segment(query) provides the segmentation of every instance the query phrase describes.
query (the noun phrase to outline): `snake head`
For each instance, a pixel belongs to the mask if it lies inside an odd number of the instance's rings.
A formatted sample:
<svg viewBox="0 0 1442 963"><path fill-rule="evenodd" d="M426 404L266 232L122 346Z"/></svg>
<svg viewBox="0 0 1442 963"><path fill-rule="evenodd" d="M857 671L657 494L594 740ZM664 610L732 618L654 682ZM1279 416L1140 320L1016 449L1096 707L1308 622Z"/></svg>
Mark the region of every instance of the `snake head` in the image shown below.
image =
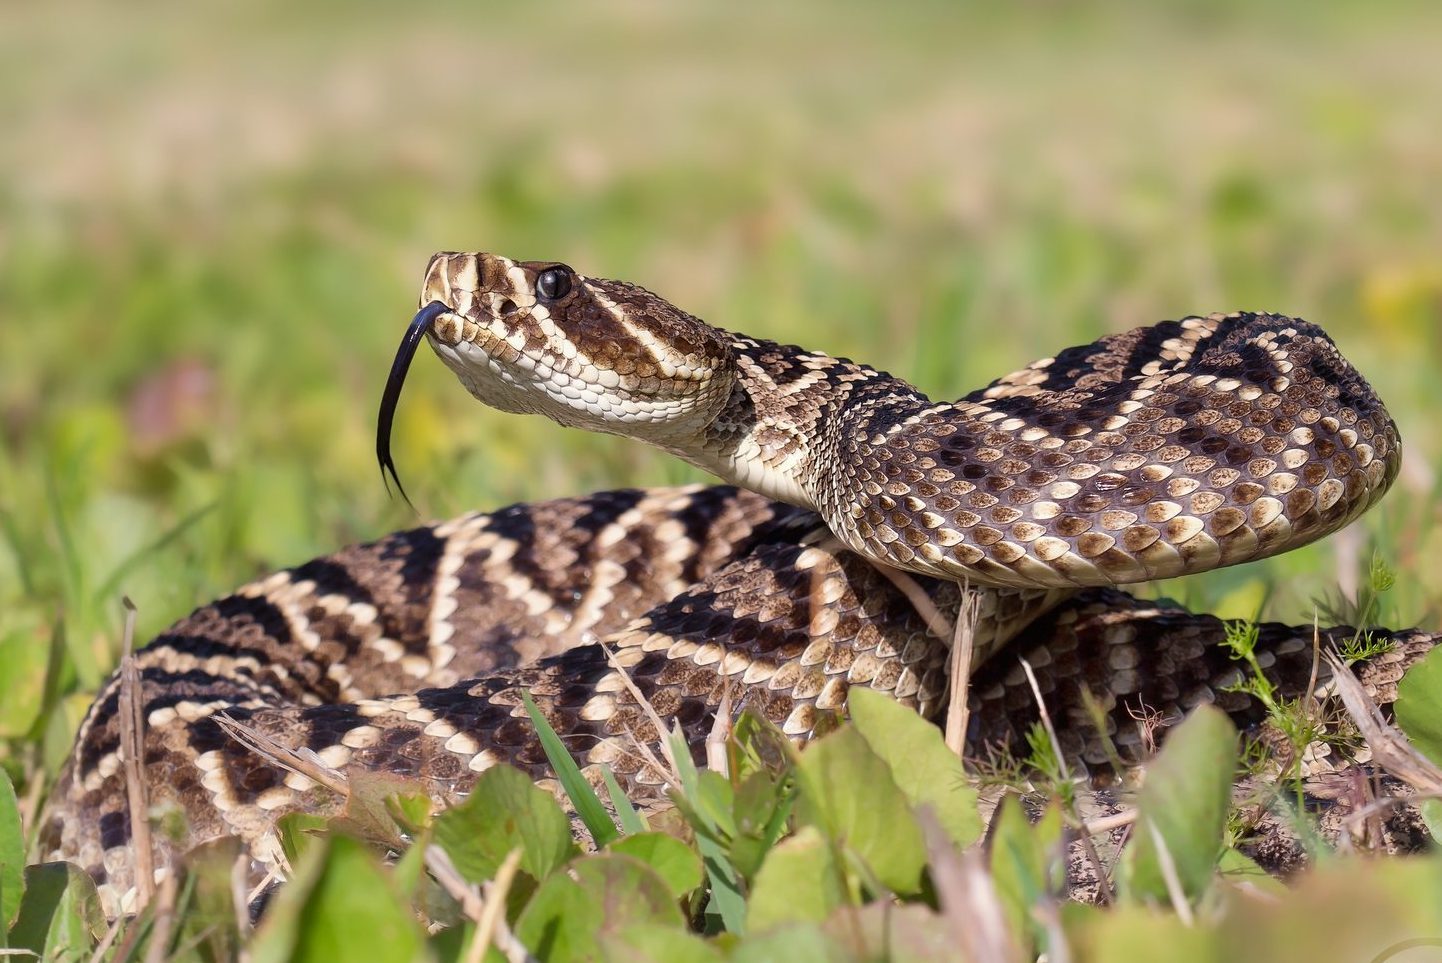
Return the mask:
<svg viewBox="0 0 1442 963"><path fill-rule="evenodd" d="M419 302L439 302L448 308L434 319L426 336L436 352L476 399L503 411L543 414L562 424L616 434L636 435L658 444L696 434L720 412L732 388L733 353L727 336L647 290L629 283L584 277L565 265L552 262L520 262L486 253L438 253L430 260Z"/></svg>

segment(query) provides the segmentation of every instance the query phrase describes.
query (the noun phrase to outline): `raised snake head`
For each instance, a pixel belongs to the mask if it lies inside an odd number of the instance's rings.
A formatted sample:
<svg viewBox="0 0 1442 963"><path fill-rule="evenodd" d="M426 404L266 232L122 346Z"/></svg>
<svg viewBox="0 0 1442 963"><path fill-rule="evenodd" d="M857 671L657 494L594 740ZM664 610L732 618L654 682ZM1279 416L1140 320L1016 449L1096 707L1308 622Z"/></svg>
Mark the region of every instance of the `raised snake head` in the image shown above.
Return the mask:
<svg viewBox="0 0 1442 963"><path fill-rule="evenodd" d="M420 305L438 302L447 309L435 316L426 334L435 351L477 400L507 412L544 414L562 424L602 432L635 435L664 446L670 438L694 437L723 408L732 387L731 346L720 332L641 287L624 282L589 278L555 262L520 262L486 253L438 253L430 260L421 294Z"/></svg>

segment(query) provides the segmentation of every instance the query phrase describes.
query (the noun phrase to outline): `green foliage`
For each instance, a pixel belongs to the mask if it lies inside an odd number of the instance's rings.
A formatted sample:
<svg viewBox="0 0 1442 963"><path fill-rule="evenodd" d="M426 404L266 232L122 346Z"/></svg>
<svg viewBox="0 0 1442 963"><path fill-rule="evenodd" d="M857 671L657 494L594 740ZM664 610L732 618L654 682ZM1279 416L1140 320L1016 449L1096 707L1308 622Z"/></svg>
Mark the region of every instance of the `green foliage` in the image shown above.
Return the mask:
<svg viewBox="0 0 1442 963"><path fill-rule="evenodd" d="M853 724L872 750L887 763L894 781L913 807L929 806L954 844L965 847L980 837L983 827L976 808L976 793L969 781L959 758L947 748L938 728L887 696L869 689L856 689L849 695L848 706Z"/></svg>
<svg viewBox="0 0 1442 963"><path fill-rule="evenodd" d="M550 793L536 787L527 776L509 765L496 765L483 772L464 801L438 816L434 823L434 840L447 852L459 873L474 883L490 879L513 849L521 852L520 868L536 880L545 879L553 870L567 862L577 851L572 841L569 821Z"/></svg>
<svg viewBox="0 0 1442 963"><path fill-rule="evenodd" d="M1267 675L1256 653L1260 630L1255 622L1234 621L1226 623L1222 645L1231 652L1232 658L1245 662L1248 672L1228 690L1243 692L1256 698L1266 710L1269 720L1285 738L1292 750L1291 758L1284 760L1288 769L1284 776L1299 774L1305 748L1315 741L1325 739L1327 734L1320 722L1309 709L1308 700L1304 698L1284 699L1279 696L1276 685Z"/></svg>
<svg viewBox="0 0 1442 963"><path fill-rule="evenodd" d="M85 959L107 930L93 881L86 873L73 865L61 863L46 863L27 867L25 871L24 895L8 935L8 946L19 954L28 951L44 959Z"/></svg>
<svg viewBox="0 0 1442 963"><path fill-rule="evenodd" d="M294 877L278 894L251 946L251 958L258 963L280 963L284 961L329 961L358 959L405 962L426 959L424 935L417 920L400 898L389 874L361 843L345 835L330 835L309 850L296 867Z"/></svg>
<svg viewBox="0 0 1442 963"><path fill-rule="evenodd" d="M1388 640L1377 638L1371 627L1375 625L1383 618L1382 605L1383 596L1396 586L1396 574L1379 552L1374 552L1370 560L1365 581L1358 599L1341 620L1357 627L1352 637L1344 641L1340 648L1341 655L1348 664L1371 658L1387 650L1391 646Z"/></svg>
<svg viewBox="0 0 1442 963"><path fill-rule="evenodd" d="M782 841L770 851L755 878L746 923L749 931L759 932L793 922L822 922L837 908L848 903L846 874L839 862L836 847L814 826L805 826L794 835Z"/></svg>
<svg viewBox="0 0 1442 963"><path fill-rule="evenodd" d="M404 790L366 812L390 814L390 827L367 827L345 812L328 821L291 818L284 835L295 869L251 938L238 933L229 877L237 843L205 847L187 860L177 902L178 930L161 929L152 910L120 930L140 950L163 937L168 947L206 947L207 958L227 958L244 945L254 960L305 959L460 960L477 937L471 911L433 884L421 885L425 850L439 846L465 882L486 885L484 900L496 900L502 937L540 960L762 960L789 957L842 961L956 959L959 932L984 932L1024 953L1089 960L1275 958L1282 948L1314 939L1306 922L1325 917L1331 930L1355 925L1364 937L1427 931L1442 897L1442 855L1383 863L1336 856L1312 879L1290 888L1260 875L1256 864L1224 845L1223 829L1236 762L1236 733L1221 712L1204 706L1171 731L1136 800L1136 823L1115 869L1122 902L1112 908L1067 905L1064 868L1070 832L1055 801L1032 823L1015 794L1004 797L993 818L975 895L961 901L934 872L941 850L926 848L920 820L953 803L939 788L912 798L896 778L900 760L935 759L915 717L861 694L849 722L806 748L775 753L774 730L754 718L736 726L725 748L736 764L728 775L701 771L680 755L681 783L673 796L684 823L657 817L678 834L649 831L615 839L598 853L578 850L556 800L508 765L487 769L464 801L434 817ZM30 866L8 946L57 958L87 958L106 931L90 879L72 866ZM521 871L498 892L491 879L513 851ZM389 842L407 835L414 841L386 866ZM991 899L999 912L983 929L967 913L990 913ZM1365 897L1347 882L1360 871L1366 874ZM957 774L947 763L939 772L952 793ZM1246 956L1251 943L1272 948L1269 956ZM1365 938L1346 931L1346 945L1360 947Z"/></svg>
<svg viewBox="0 0 1442 963"><path fill-rule="evenodd" d="M1237 761L1237 732L1226 715L1214 707L1201 706L1171 732L1160 754L1149 765L1147 779L1138 797L1135 837L1125 856L1119 880L1121 895L1129 901L1165 904L1182 898L1196 902L1209 886L1223 847L1223 833Z"/></svg>
<svg viewBox="0 0 1442 963"><path fill-rule="evenodd" d="M628 856L611 853L598 855L575 863L570 874L554 874L545 881L518 918L515 936L540 959L566 961L598 958L602 938L635 925L664 926L677 931L685 921L665 880L646 864Z"/></svg>
<svg viewBox="0 0 1442 963"><path fill-rule="evenodd" d="M7 932L19 910L24 893L25 857L25 842L18 804L12 783L7 773L0 769L0 934ZM0 941L0 949L7 945Z"/></svg>
<svg viewBox="0 0 1442 963"><path fill-rule="evenodd" d="M1442 647L1431 651L1409 670L1398 685L1398 697L1394 707L1397 724L1417 748L1436 764L1442 765L1442 700L1438 694L1442 689Z"/></svg>
<svg viewBox="0 0 1442 963"><path fill-rule="evenodd" d="M636 858L654 870L666 883L676 899L684 901L703 883L703 868L696 850L675 838L656 831L631 835L610 844L607 851Z"/></svg>
<svg viewBox="0 0 1442 963"><path fill-rule="evenodd" d="M854 728L843 728L815 742L803 755L797 769L799 791L797 818L803 824L814 825L836 844L862 880L905 895L919 892L925 855L921 830L912 815L909 801L893 779L889 765Z"/></svg>
<svg viewBox="0 0 1442 963"><path fill-rule="evenodd" d="M1417 123L1442 97L1433 48L1440 15L1418 4L1095 6L1062 14L1033 6L773 5L736 11L572 8L537 31L533 10L425 0L419 6L175 5L143 9L33 5L6 22L0 100L7 116L0 194L0 763L27 801L57 767L94 689L116 663L121 592L138 600L144 636L251 577L413 521L377 482L371 450L375 399L427 253L436 248L492 248L637 280L730 328L859 357L949 398L1070 343L1186 311L1265 305L1319 319L1385 395L1408 440L1408 471L1359 528L1361 546L1380 546L1339 620L1359 626L1346 656L1376 654L1368 623L1430 624L1442 606L1442 532L1426 477L1442 473L1442 380L1442 275L1430 253L1442 224L1435 172L1442 127ZM607 789L622 835L562 751L551 759L638 908L568 945L611 959L854 959L907 949L878 919L931 939L941 920L913 814L928 804L957 843L976 836L968 789L925 737L877 740L864 705L853 729L806 765L770 744L766 726L741 720L727 778L683 766L676 792L685 841L648 840L618 786ZM421 884L423 845L465 822L476 838L444 842L485 870L512 839L530 859L506 903L512 929L545 885L593 918L604 897L564 874L598 857L560 853L553 816L530 792L511 795L532 822L509 829L479 811L426 823L412 807L381 805L398 788L372 784L345 825L371 842L416 840L394 871L314 818L288 818L281 842L300 875L273 908L252 957L361 948L361 958L457 957L470 932L444 894ZM1076 959L1377 956L1394 936L1439 933L1435 858L1379 866L1345 858L1266 902L1211 882L1195 927L1149 905L1065 915L1063 927ZM423 358L398 417L397 455L427 516L628 484L668 484L702 477L663 454L479 408ZM14 867L25 842L9 794L0 800L0 909L15 916L6 942L51 959L88 959L104 932L90 878L61 866ZM1160 587L1197 609L1250 617L1271 589L1271 615L1301 622L1349 550L1327 541L1280 558ZM1045 946L1035 909L1051 890L1058 815L1032 827L1006 806L991 844L991 870L1019 944ZM1405 680L1397 718L1423 750L1440 759L1430 669ZM179 896L181 917L240 945L233 912L213 915L214 873L197 866ZM1249 680L1295 746L1312 734L1306 713L1265 691L1246 656ZM818 794L858 775L891 823ZM1209 826L1165 847L1197 873L1218 837ZM1048 790L1071 792L1039 729L1029 760ZM415 908L448 924L429 941L408 914ZM901 907L886 901L883 874L910 887ZM493 74L524 96L487 96ZM809 869L822 875L804 894L787 890ZM170 947L199 945L184 922ZM112 943L153 929L148 915Z"/></svg>
<svg viewBox="0 0 1442 963"><path fill-rule="evenodd" d="M617 829L593 788L581 771L555 731L528 693L522 692L524 708L537 732L548 761L555 772L572 805L590 833L597 846L602 846L619 837Z"/></svg>
<svg viewBox="0 0 1442 963"><path fill-rule="evenodd" d="M1063 823L1060 807L1053 804L1035 825L1029 823L1018 798L1009 794L1002 801L995 814L990 844L989 870L1012 933L1023 938L1017 942L1040 950L1046 946L1046 933L1037 909L1047 904L1059 901L1065 886L1062 840Z"/></svg>

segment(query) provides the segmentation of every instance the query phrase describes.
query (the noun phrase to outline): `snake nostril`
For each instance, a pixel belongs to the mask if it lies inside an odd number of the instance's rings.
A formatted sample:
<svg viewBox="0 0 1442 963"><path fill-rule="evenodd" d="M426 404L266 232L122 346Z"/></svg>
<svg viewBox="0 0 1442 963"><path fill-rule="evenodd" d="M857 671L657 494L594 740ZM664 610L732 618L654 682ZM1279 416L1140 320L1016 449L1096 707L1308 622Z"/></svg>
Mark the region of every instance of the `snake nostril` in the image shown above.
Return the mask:
<svg viewBox="0 0 1442 963"><path fill-rule="evenodd" d="M505 298L499 303L498 308L499 312L504 316L509 316L517 312L519 309L515 302L509 298Z"/></svg>

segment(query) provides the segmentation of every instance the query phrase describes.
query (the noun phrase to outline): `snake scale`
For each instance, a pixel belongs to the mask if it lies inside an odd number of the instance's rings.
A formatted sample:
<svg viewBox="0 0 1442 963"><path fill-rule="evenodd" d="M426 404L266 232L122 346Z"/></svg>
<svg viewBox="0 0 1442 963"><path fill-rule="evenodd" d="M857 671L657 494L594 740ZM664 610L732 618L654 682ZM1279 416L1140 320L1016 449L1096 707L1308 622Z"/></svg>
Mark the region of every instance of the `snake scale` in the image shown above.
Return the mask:
<svg viewBox="0 0 1442 963"><path fill-rule="evenodd" d="M660 793L662 777L635 747L657 736L635 693L684 731L699 759L718 706L759 711L798 741L833 723L852 684L879 689L933 717L946 705L949 641L903 591L895 570L907 571L944 619L955 619L965 592L978 600L969 739L974 750L1015 742L1037 711L1016 660L986 658L1008 642L1033 664L1069 755L1104 764L1104 737L1134 761L1147 749L1134 717L1146 708L1172 719L1201 702L1219 703L1245 725L1263 716L1251 698L1228 689L1240 670L1218 646L1219 620L1133 599L1113 586L1259 559L1317 539L1348 523L1386 492L1401 462L1398 431L1378 397L1316 325L1267 313L1194 317L1114 335L1030 365L955 402L934 402L903 381L857 363L715 329L638 285L581 276L568 267L481 254L438 254L429 263L417 314L387 386L378 451L386 467L390 418L412 349L424 337L474 396L493 407L647 441L721 477L729 486L617 491L506 508L405 531L276 573L193 612L138 653L145 772L153 807L180 810L185 831L155 840L158 875L190 845L222 835L242 836L256 877L283 868L274 822L285 811L338 812L336 794L226 734L220 716L343 772L368 769L414 779L439 800L459 797L480 770L507 761L545 781L547 764L519 700L529 690L589 775L607 763L633 794ZM98 693L40 822L41 852L75 862L95 877L111 915L134 906L134 858L121 754L118 675ZM1307 692L1313 670L1312 629L1262 626L1260 659L1286 695ZM1409 630L1360 671L1374 697L1389 702L1402 670L1438 640ZM1088 692L1110 713L1099 733L1084 703Z"/></svg>

